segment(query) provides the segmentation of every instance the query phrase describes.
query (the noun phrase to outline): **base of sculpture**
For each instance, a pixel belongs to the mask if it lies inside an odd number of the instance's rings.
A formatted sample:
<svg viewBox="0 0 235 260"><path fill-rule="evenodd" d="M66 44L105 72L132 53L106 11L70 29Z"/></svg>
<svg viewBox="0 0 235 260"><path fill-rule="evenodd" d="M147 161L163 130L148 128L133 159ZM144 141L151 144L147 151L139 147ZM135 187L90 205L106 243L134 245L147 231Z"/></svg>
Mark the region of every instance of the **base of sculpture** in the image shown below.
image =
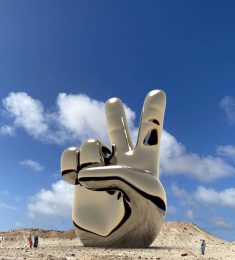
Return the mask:
<svg viewBox="0 0 235 260"><path fill-rule="evenodd" d="M114 232L109 235L104 237L82 229L83 228L79 227L74 222L75 231L84 246L93 247L101 247L124 248L145 248L151 245L151 244L155 239L160 231L163 224L164 217L164 212L156 206L151 202L147 200L143 203L143 197L136 193L135 196L136 200L130 202L130 207L131 211L129 216L125 223L118 228L118 232ZM141 199L142 203L139 203Z"/></svg>

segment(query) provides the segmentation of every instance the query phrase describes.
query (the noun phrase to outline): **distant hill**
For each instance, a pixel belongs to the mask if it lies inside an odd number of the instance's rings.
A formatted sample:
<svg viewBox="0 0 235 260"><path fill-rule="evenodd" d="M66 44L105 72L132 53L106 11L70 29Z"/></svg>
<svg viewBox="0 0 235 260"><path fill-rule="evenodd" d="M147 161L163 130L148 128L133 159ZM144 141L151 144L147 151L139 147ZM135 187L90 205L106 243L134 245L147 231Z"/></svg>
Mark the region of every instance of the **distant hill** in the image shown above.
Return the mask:
<svg viewBox="0 0 235 260"><path fill-rule="evenodd" d="M31 228L27 228L29 229L23 229L13 230L6 232L0 232L4 238L5 240L9 240L10 241L15 240L16 237L22 237L29 236L30 233L33 236L37 234L40 238L49 238L68 239L72 239L76 238L76 235L74 230L65 231L51 230L37 229Z"/></svg>
<svg viewBox="0 0 235 260"><path fill-rule="evenodd" d="M191 242L197 242L204 238L208 242L212 242L214 243L218 241L219 243L226 242L219 238L210 234L194 224L189 222L165 222L163 226L162 230L158 237L156 241L165 239L170 241L175 240L183 242L187 242L190 240L195 240ZM0 232L4 237L5 240L12 241L17 238L24 237L28 236L29 234L36 235L36 234L40 237L45 239L47 238L70 239L76 238L75 230L63 231L54 230L34 229L20 229L18 230L13 230L6 232Z"/></svg>

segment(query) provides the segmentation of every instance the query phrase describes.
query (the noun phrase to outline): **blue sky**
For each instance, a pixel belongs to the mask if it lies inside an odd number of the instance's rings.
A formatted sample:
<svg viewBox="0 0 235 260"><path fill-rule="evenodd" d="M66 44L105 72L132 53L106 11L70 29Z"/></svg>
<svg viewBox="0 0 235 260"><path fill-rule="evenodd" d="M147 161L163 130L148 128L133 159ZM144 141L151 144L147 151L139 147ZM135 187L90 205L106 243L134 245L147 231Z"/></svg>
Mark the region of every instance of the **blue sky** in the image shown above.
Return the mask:
<svg viewBox="0 0 235 260"><path fill-rule="evenodd" d="M64 148L73 145L80 145L86 138L96 138L101 139L108 144L104 115L103 105L108 98L118 96L127 105L129 121L133 134L138 126L143 102L146 94L153 89L163 89L167 95L167 107L165 116L161 155L161 179L168 196L168 211L167 220L178 221L192 221L212 233L228 240L234 240L235 234L235 79L235 31L234 1L80 1L13 1L1 0L0 5L0 168L1 175L0 190L0 230L14 229L24 227L37 227L61 229L71 228L71 212L72 188L64 182L60 176L60 157Z"/></svg>

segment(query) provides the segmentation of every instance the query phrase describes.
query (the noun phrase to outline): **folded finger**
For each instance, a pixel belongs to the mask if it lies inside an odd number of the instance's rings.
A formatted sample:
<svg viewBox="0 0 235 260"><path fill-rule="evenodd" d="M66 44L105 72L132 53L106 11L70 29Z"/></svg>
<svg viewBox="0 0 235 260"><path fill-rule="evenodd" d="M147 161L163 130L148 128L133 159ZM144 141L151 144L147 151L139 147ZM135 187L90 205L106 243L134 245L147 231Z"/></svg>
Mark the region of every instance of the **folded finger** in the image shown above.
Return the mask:
<svg viewBox="0 0 235 260"><path fill-rule="evenodd" d="M97 140L93 139L89 139L82 144L80 150L80 168L82 168L87 167L92 165L95 166L95 165L99 166L103 166L108 163L108 160L111 154L111 152L104 144Z"/></svg>
<svg viewBox="0 0 235 260"><path fill-rule="evenodd" d="M79 165L79 161L80 149L77 147L72 147L65 149L61 157L61 173L64 179L69 183L75 185L76 183L78 173L77 170Z"/></svg>

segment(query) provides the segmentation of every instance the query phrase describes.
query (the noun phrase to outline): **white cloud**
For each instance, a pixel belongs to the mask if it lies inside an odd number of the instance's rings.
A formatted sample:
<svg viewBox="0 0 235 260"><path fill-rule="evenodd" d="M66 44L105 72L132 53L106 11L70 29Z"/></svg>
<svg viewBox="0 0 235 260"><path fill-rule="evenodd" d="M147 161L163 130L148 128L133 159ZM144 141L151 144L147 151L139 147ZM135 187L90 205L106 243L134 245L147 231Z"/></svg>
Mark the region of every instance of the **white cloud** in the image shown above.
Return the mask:
<svg viewBox="0 0 235 260"><path fill-rule="evenodd" d="M31 198L28 204L28 213L30 217L36 219L43 215L49 217L55 217L65 219L71 219L71 209L73 197L73 186L69 184L62 180L60 180L54 183L53 182L51 189L47 190L43 189Z"/></svg>
<svg viewBox="0 0 235 260"><path fill-rule="evenodd" d="M38 137L44 134L47 130L47 125L44 118L44 112L43 107L40 101L34 99L24 92L20 92L16 93L12 92L4 99L3 100L3 104L5 108L9 113L10 116L13 117L14 123L15 126L22 127L26 130L28 134L35 136L33 137Z"/></svg>
<svg viewBox="0 0 235 260"><path fill-rule="evenodd" d="M4 135L14 136L15 134L15 130L12 126L6 125L4 125L0 127L0 133Z"/></svg>
<svg viewBox="0 0 235 260"><path fill-rule="evenodd" d="M63 128L74 139L82 140L95 137L106 143L109 141L108 137L104 111L104 102L99 101L92 99L87 96L83 94L74 95L70 94L60 93L57 98L58 116L58 122L61 128ZM132 130L134 126L135 113L129 108L125 104L126 113L130 128Z"/></svg>
<svg viewBox="0 0 235 260"><path fill-rule="evenodd" d="M0 202L0 208L7 209L7 210L16 211L17 209L17 208L9 204L4 202Z"/></svg>
<svg viewBox="0 0 235 260"><path fill-rule="evenodd" d="M59 144L70 143L78 144L88 138L95 138L99 139L105 143L109 144L108 136L106 128L104 109L104 102L93 99L83 94L70 94L60 93L57 98L55 110L51 112L46 111L40 101L32 98L28 94L23 92L15 93L11 92L3 101L3 104L7 113L13 118L13 123L15 127L23 127L29 134L35 138L45 142L55 143ZM205 156L201 156L195 153L188 153L184 145L177 141L175 137L166 131L163 131L162 139L160 167L161 173L174 175L179 174L195 178L201 181L212 181L235 174L235 168L226 162L222 157L209 155ZM134 126L135 112L125 105L128 123L135 140L138 130Z"/></svg>
<svg viewBox="0 0 235 260"><path fill-rule="evenodd" d="M20 164L24 166L26 166L35 171L42 171L44 167L39 163L33 160L29 159L21 161L20 160Z"/></svg>
<svg viewBox="0 0 235 260"><path fill-rule="evenodd" d="M196 178L202 181L213 181L218 179L224 177L235 174L235 168L229 164L220 157L215 157L210 155L202 157L195 153L187 153L184 145L180 143L176 140L174 136L163 130L162 138L161 151L161 158L160 162L161 170L166 174L183 174L187 176Z"/></svg>
<svg viewBox="0 0 235 260"><path fill-rule="evenodd" d="M233 97L229 96L225 96L221 101L220 103L220 107L225 111L227 118L227 119L230 124L234 124L235 122L235 99Z"/></svg>
<svg viewBox="0 0 235 260"><path fill-rule="evenodd" d="M235 146L231 145L227 145L225 146L218 146L217 149L217 153L223 156L225 156L231 158L233 160L235 160Z"/></svg>
<svg viewBox="0 0 235 260"><path fill-rule="evenodd" d="M176 198L177 198L179 203L183 206L191 206L191 208L197 207L199 204L197 203L202 203L206 204L210 206L215 206L217 205L221 207L225 207L235 209L235 188L229 188L219 191L214 190L216 189L211 188L207 188L201 185L197 187L197 189L193 192L188 192L184 189L180 187L175 184L174 184L170 186L171 195Z"/></svg>
<svg viewBox="0 0 235 260"><path fill-rule="evenodd" d="M72 135L75 140L76 136L80 141L87 138L92 138L93 136L97 136L103 140L107 140L107 135L104 114L104 103L91 99L84 95L68 95L64 93L60 93L57 99L58 112L58 116L59 124Z"/></svg>
<svg viewBox="0 0 235 260"><path fill-rule="evenodd" d="M91 98L83 94L70 94L60 93L57 98L55 111L51 112L45 111L43 106L40 101L33 98L24 92L20 92L16 93L12 92L3 100L3 105L8 115L13 118L13 123L15 127L21 127L25 129L27 133L35 138L45 142L60 144L62 143L76 141L80 142L86 139L95 137L106 143L109 142L106 126L104 108L105 103ZM130 129L133 130L134 126L135 113L125 105L126 112L129 123Z"/></svg>
<svg viewBox="0 0 235 260"><path fill-rule="evenodd" d="M194 196L197 201L205 203L211 205L225 206L226 207L235 208L235 188L228 188L224 190L220 191L217 191L211 188L208 188L201 186L200 185L194 193Z"/></svg>

